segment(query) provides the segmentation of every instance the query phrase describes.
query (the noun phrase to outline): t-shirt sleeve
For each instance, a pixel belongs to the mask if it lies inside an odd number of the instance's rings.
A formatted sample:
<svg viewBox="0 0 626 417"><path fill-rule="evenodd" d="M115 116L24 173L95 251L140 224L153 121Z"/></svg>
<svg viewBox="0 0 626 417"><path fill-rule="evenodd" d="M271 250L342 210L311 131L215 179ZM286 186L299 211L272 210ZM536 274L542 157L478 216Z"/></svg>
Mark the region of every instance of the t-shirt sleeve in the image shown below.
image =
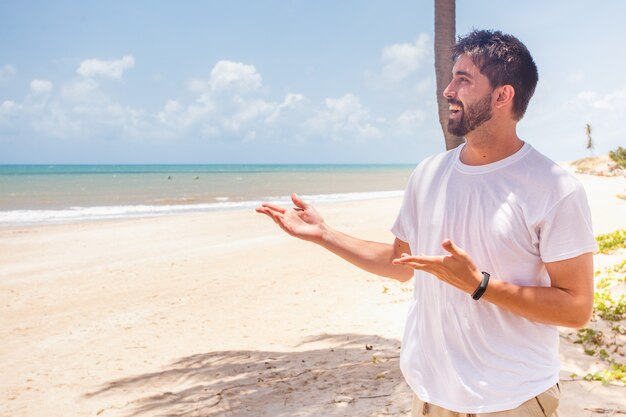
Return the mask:
<svg viewBox="0 0 626 417"><path fill-rule="evenodd" d="M402 204L396 219L390 231L399 239L405 242L411 242L415 226L415 220L416 212L413 182L413 178L415 177L415 173L413 173L410 178L404 192Z"/></svg>
<svg viewBox="0 0 626 417"><path fill-rule="evenodd" d="M405 242L410 242L407 232L407 228L405 224L406 222L405 217L401 209L390 231L394 234L394 236L401 240Z"/></svg>
<svg viewBox="0 0 626 417"><path fill-rule="evenodd" d="M598 247L593 234L590 209L584 189L581 184L572 192L558 202L546 215L540 225L539 242L540 255L543 262L553 262L573 258L585 253L597 251Z"/></svg>

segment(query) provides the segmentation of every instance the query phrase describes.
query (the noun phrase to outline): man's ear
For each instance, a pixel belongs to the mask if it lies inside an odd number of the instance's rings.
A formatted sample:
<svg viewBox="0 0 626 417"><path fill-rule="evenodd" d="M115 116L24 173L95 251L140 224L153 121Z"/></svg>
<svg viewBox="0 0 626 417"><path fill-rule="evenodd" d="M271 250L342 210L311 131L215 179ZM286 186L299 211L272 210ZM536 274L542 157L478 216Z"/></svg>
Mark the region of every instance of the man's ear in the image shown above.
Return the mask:
<svg viewBox="0 0 626 417"><path fill-rule="evenodd" d="M515 94L515 90L514 90L513 86L507 84L499 87L495 89L496 97L495 104L494 104L497 108L501 108L510 105L512 105L512 101Z"/></svg>

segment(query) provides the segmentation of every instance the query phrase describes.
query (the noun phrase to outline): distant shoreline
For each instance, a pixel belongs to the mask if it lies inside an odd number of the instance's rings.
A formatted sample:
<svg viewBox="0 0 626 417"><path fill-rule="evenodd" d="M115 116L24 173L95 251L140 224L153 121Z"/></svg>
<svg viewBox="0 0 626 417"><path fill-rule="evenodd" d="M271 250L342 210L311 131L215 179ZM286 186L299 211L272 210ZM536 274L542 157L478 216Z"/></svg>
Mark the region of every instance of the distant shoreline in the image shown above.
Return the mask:
<svg viewBox="0 0 626 417"><path fill-rule="evenodd" d="M313 204L370 200L401 197L406 183L413 169L413 165L397 164L251 164L159 165L0 165L0 228L52 224L65 224L90 221L155 217L207 212L249 210L266 201L278 204L291 204L289 196L295 192ZM586 161L586 170L590 158L558 163L572 173L580 171L576 166L577 161ZM595 157L593 161L605 167L607 158Z"/></svg>
<svg viewBox="0 0 626 417"><path fill-rule="evenodd" d="M357 201L400 196L413 167L413 165L333 164L214 164L210 165L60 165L0 166L0 227L18 225L59 224L97 220L150 217L194 213L251 209L265 201L289 205L291 193L296 192L313 203Z"/></svg>
<svg viewBox="0 0 626 417"><path fill-rule="evenodd" d="M147 218L224 211L236 211L251 210L264 202L269 202L286 206L291 204L289 195L280 197L273 197L263 200L230 201L226 200L202 204L156 205L105 206L83 207L72 207L61 209L21 210L0 211L0 228L26 226L36 226L50 224L68 224L93 221L108 220ZM308 203L316 204L350 202L394 198L400 198L403 194L402 190L395 191L363 192L311 195L301 195Z"/></svg>

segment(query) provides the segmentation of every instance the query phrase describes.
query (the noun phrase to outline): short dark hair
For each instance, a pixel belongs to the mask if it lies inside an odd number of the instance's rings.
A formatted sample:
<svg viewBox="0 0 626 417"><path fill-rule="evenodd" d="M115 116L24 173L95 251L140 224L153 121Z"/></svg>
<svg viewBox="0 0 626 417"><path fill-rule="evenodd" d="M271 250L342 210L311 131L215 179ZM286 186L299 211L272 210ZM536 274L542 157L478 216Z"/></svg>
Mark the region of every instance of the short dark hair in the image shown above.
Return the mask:
<svg viewBox="0 0 626 417"><path fill-rule="evenodd" d="M523 117L538 81L538 73L536 65L530 53L524 44L517 38L499 31L481 30L475 30L463 37L459 37L457 42L452 49L452 56L455 61L464 54L470 57L481 73L489 79L492 89L504 85L510 85L514 88L515 94L513 100L513 115L517 121Z"/></svg>

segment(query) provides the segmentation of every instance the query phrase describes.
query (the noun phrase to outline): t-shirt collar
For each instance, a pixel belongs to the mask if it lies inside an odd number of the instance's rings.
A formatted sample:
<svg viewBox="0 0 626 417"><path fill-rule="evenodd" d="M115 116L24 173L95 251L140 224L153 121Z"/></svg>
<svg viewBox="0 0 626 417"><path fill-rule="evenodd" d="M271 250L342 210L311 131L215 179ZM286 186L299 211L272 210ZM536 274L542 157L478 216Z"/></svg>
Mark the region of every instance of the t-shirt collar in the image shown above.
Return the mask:
<svg viewBox="0 0 626 417"><path fill-rule="evenodd" d="M523 146L515 153L501 160L491 163L483 165L467 165L460 161L460 157L462 150L465 146L465 144L458 146L455 150L454 158L455 162L455 167L461 172L468 174L479 174L491 172L508 166L522 159L526 154L532 150L532 146L525 142L524 142Z"/></svg>

